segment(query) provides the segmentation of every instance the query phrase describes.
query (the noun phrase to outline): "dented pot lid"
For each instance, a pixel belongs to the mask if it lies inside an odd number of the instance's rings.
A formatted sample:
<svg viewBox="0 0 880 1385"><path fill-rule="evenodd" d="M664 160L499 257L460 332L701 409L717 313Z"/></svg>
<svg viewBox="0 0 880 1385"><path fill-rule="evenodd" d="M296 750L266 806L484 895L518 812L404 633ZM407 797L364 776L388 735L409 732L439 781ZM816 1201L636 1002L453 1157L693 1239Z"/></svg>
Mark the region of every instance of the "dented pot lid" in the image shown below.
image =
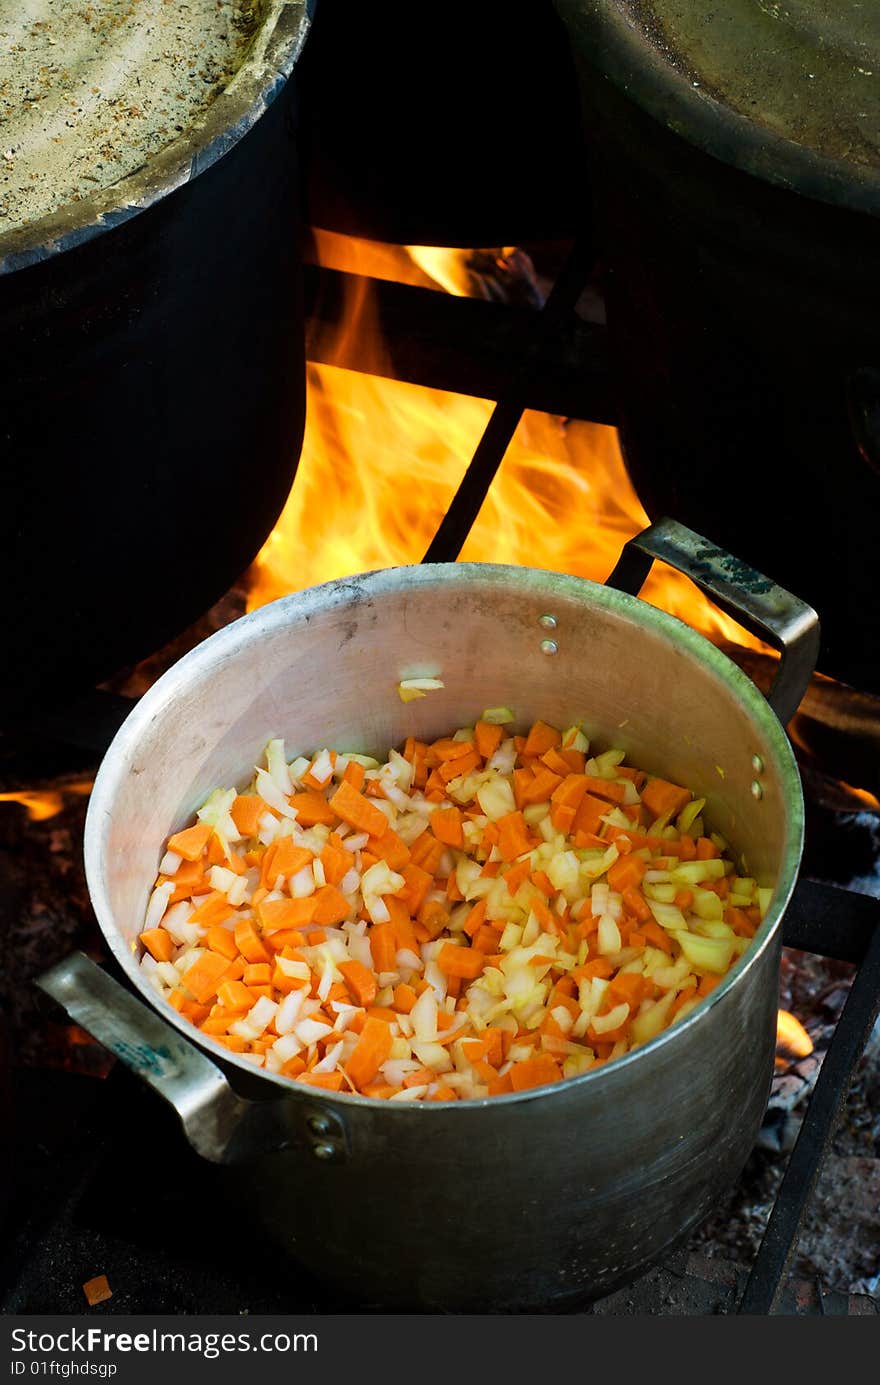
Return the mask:
<svg viewBox="0 0 880 1385"><path fill-rule="evenodd" d="M555 0L576 48L632 99L676 133L720 159L767 180L823 200L880 214L880 7L875 0Z"/></svg>
<svg viewBox="0 0 880 1385"><path fill-rule="evenodd" d="M247 132L278 93L293 68L308 29L311 0L189 0L185 6L163 0L93 0L74 6L67 0L0 0L0 271L16 269L70 247L138 213L213 163Z"/></svg>

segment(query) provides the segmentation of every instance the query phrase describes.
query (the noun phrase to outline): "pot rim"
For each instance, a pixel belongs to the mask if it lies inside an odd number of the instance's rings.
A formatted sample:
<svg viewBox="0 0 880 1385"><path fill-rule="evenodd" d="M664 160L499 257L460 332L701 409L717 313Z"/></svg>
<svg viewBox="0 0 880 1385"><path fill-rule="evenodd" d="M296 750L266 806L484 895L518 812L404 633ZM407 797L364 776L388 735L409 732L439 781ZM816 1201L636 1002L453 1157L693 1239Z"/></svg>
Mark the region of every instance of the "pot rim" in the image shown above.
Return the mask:
<svg viewBox="0 0 880 1385"><path fill-rule="evenodd" d="M244 137L281 92L297 61L309 31L315 0L265 0L263 20L242 63L206 110L180 137L158 151L142 167L79 202L72 202L19 227L0 234L0 274L13 273L83 244L133 218L196 177L220 159Z"/></svg>
<svg viewBox="0 0 880 1385"><path fill-rule="evenodd" d="M715 645L677 618L639 598L583 578L540 569L497 564L461 562L380 569L315 586L264 605L216 632L172 665L140 699L113 740L99 768L89 802L84 831L85 872L91 901L103 934L118 964L153 1008L217 1064L266 1081L291 1098L326 1101L344 1108L369 1108L402 1113L421 1112L417 1119L431 1119L425 1112L482 1109L545 1098L560 1088L600 1083L610 1072L619 1074L638 1060L684 1038L757 964L773 943L796 882L804 839L804 808L800 775L786 732L756 685ZM256 1067L238 1055L215 1046L146 983L135 956L115 922L105 887L100 839L102 822L111 815L116 785L126 776L131 746L138 741L143 730L202 673L241 655L264 635L290 623L307 627L312 616L357 600L370 600L412 585L469 584L478 581L519 591L586 601L641 623L676 644L722 681L758 723L775 756L783 798L788 807L785 839L773 900L748 952L686 1018L614 1062L558 1083L509 1094L460 1101L394 1102L347 1093L328 1093Z"/></svg>
<svg viewBox="0 0 880 1385"><path fill-rule="evenodd" d="M701 89L695 89L690 78L670 65L648 41L638 20L638 5L626 0L554 0L558 8L565 11L571 35L576 27L589 42L589 61L626 96L674 134L721 161L773 184L829 204L880 215L880 169L846 162L815 151L764 128Z"/></svg>

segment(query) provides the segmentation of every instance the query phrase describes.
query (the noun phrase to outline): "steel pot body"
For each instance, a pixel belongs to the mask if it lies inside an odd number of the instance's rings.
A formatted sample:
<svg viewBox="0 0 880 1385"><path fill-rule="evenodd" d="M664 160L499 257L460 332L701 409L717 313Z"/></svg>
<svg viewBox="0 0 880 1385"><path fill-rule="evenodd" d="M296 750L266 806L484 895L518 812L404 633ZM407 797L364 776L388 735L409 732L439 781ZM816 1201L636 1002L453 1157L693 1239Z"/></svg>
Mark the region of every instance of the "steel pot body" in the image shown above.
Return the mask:
<svg viewBox="0 0 880 1385"><path fill-rule="evenodd" d="M0 238L0 458L5 642L10 653L0 673L0 716L10 718L64 698L152 651L184 628L225 592L254 557L283 507L297 465L304 423L304 342L298 238L300 218L292 72L308 27L305 3L273 4L255 53L210 108L202 126L108 191Z"/></svg>
<svg viewBox="0 0 880 1385"><path fill-rule="evenodd" d="M834 163L759 127L720 102L648 37L624 0L555 0L569 33L576 63L588 156L581 173L591 184L606 296L609 340L617 381L618 418L626 461L640 497L652 516L671 512L823 608L822 670L866 689L877 690L880 616L875 603L852 600L854 591L874 590L880 577L874 520L880 501L880 170ZM816 562L818 550L835 555L831 562Z"/></svg>
<svg viewBox="0 0 880 1385"><path fill-rule="evenodd" d="M193 1145L215 1161L247 1160L245 1195L272 1235L309 1267L364 1302L432 1310L561 1308L609 1290L635 1273L702 1218L745 1161L763 1114L773 1062L781 917L795 880L802 844L802 802L796 765L779 721L750 681L702 636L628 594L558 574L487 565L461 564L392 570L333 583L275 602L227 628L185 657L144 696L108 752L95 786L86 829L86 871L97 916L115 957L152 1012L84 960L43 979L45 989L176 1105ZM623 745L636 763L686 783L708 800L707 816L737 847L747 871L776 887L771 908L747 956L684 1022L620 1061L554 1087L465 1103L400 1104L314 1092L227 1055L217 1065L194 1046L219 1053L148 987L137 963L137 934L165 840L217 785L244 782L270 734L285 737L290 753L324 744L377 752L412 736L432 738L507 700L524 727L536 716L561 725L582 717L594 744ZM405 706L395 692L400 677L440 674L444 689ZM556 653L548 652L546 616L554 617Z"/></svg>

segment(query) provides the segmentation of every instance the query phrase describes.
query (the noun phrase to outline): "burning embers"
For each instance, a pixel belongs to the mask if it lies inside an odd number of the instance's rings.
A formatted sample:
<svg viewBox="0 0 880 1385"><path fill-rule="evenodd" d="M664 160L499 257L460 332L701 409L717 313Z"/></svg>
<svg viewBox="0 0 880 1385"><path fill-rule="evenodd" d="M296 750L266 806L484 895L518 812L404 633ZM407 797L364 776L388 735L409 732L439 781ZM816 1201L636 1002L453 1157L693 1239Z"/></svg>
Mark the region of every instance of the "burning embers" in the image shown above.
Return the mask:
<svg viewBox="0 0 880 1385"><path fill-rule="evenodd" d="M778 1013L777 1026L777 1050L776 1063L777 1069L784 1069L796 1060L807 1057L813 1050L813 1044L809 1035L799 1020L787 1010L780 1009Z"/></svg>

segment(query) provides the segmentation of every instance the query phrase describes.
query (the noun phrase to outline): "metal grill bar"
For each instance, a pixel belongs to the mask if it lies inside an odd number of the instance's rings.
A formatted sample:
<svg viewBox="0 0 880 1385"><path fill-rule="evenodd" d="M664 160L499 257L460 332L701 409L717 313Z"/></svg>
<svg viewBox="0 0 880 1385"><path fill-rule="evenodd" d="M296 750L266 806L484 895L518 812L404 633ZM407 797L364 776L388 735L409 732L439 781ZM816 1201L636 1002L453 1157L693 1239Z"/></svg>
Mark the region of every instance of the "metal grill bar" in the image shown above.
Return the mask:
<svg viewBox="0 0 880 1385"><path fill-rule="evenodd" d="M783 942L786 946L837 960L860 964L864 958L880 921L880 906L875 898L836 886L801 877L798 882L783 921Z"/></svg>
<svg viewBox="0 0 880 1385"><path fill-rule="evenodd" d="M777 1312L804 1214L816 1186L826 1153L845 1100L853 1070L864 1049L880 1009L880 901L870 900L875 922L874 932L831 1041L800 1133L789 1162L739 1308L740 1315L765 1315ZM847 893L851 902L861 897Z"/></svg>
<svg viewBox="0 0 880 1385"><path fill-rule="evenodd" d="M518 368L511 377L509 388L499 399L491 415L465 475L424 557L425 562L450 562L455 561L478 515L490 486L518 425L525 406L527 380L545 344L572 312L584 288L592 266L595 253L591 236L583 232L577 239L541 313L537 315L534 334L528 348L524 351Z"/></svg>

